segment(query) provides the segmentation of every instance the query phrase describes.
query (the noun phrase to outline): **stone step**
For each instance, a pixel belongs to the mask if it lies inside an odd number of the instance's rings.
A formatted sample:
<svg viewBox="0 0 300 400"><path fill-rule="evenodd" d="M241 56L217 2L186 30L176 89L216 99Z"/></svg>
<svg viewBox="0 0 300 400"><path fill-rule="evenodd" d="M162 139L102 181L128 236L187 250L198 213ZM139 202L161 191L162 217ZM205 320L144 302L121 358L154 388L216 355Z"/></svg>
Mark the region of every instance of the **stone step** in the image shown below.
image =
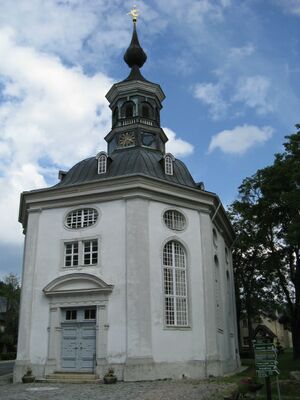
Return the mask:
<svg viewBox="0 0 300 400"><path fill-rule="evenodd" d="M52 378L59 379L78 379L93 380L97 379L97 376L94 374L85 373L67 372L55 372L55 373L47 375L46 374L46 379L54 379Z"/></svg>
<svg viewBox="0 0 300 400"><path fill-rule="evenodd" d="M99 383L100 381L96 375L94 374L85 373L77 372L57 372L48 375L47 374L45 378L40 378L36 379L36 382L43 383L41 382L50 383L83 383L90 384Z"/></svg>
<svg viewBox="0 0 300 400"><path fill-rule="evenodd" d="M76 378L71 379L71 378L66 379L58 378L39 378L34 382L41 383L52 383L56 384L58 383L77 384L97 384L101 383L101 380L99 379L84 379L80 378L74 379Z"/></svg>

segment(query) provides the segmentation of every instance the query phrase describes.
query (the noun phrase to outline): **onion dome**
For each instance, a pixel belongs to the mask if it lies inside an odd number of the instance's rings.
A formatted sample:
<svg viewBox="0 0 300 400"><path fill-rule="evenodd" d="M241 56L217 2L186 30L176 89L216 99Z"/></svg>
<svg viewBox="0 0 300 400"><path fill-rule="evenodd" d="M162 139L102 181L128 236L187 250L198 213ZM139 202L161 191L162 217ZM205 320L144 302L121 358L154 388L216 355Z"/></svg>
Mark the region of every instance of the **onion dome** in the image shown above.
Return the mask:
<svg viewBox="0 0 300 400"><path fill-rule="evenodd" d="M138 37L136 28L136 24L134 22L134 26L132 38L130 45L126 51L124 55L124 60L130 68L132 68L136 67L140 68L143 66L147 59L147 55L146 54L140 45Z"/></svg>

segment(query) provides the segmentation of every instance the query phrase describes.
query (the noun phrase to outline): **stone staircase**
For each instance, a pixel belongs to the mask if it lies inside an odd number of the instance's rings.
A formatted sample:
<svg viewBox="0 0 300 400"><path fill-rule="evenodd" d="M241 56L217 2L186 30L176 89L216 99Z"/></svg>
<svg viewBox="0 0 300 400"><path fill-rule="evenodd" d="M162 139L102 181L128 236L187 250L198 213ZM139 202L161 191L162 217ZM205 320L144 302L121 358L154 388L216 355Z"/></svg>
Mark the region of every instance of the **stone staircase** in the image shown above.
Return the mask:
<svg viewBox="0 0 300 400"><path fill-rule="evenodd" d="M53 373L48 375L47 374L45 378L38 378L37 377L36 382L45 383L71 383L78 384L93 384L100 383L100 379L94 374L83 373L77 372L55 372Z"/></svg>

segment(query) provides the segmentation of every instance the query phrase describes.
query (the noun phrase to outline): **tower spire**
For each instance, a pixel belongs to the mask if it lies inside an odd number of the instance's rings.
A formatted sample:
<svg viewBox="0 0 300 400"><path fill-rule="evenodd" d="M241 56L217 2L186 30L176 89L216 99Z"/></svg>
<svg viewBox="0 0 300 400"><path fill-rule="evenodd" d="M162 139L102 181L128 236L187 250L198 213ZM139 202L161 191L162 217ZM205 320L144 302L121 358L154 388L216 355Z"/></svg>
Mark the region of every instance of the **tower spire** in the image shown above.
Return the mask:
<svg viewBox="0 0 300 400"><path fill-rule="evenodd" d="M135 5L134 8L128 13L132 16L133 24L133 32L131 42L129 46L124 55L124 60L131 69L138 69L142 67L146 61L147 60L147 56L143 49L142 48L139 42L137 31L136 29L137 19L139 15L139 14L137 9Z"/></svg>

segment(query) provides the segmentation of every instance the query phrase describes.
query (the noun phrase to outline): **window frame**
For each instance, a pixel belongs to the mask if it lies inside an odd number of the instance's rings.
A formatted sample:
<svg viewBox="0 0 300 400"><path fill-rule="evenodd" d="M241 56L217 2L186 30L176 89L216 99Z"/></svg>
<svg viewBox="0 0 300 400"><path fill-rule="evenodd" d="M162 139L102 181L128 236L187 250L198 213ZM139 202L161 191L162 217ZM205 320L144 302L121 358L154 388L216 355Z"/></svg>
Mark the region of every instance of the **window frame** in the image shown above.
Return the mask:
<svg viewBox="0 0 300 400"><path fill-rule="evenodd" d="M191 330L191 319L192 315L189 292L190 283L189 285L188 263L189 257L188 253L187 246L180 241L176 238L170 238L164 242L162 247L161 256L162 279L163 319L164 329L169 330ZM176 270L182 271L183 269L185 272L185 295L182 296L175 293L174 289L176 286ZM184 298L186 301L186 310L185 312L186 324L178 324L178 318L176 298ZM175 243L179 245L182 249L184 253L185 258L184 259L185 265L185 269L175 267L176 264L173 251ZM166 314L166 297L173 298L174 314L174 324L167 323ZM166 294L165 277L165 270L170 268L173 280L173 294ZM164 260L164 251L167 244L172 243L172 266L165 265Z"/></svg>
<svg viewBox="0 0 300 400"><path fill-rule="evenodd" d="M174 174L174 165L175 159L173 155L169 153L166 153L164 157L164 172L166 175L173 176Z"/></svg>
<svg viewBox="0 0 300 400"><path fill-rule="evenodd" d="M105 152L101 152L96 156L97 162L97 171L98 175L105 174L107 171L108 157L106 153Z"/></svg>
<svg viewBox="0 0 300 400"><path fill-rule="evenodd" d="M94 236L70 239L62 239L61 242L61 269L65 271L68 270L77 270L89 268L96 268L100 267L100 262L101 242L101 238L98 234ZM84 243L93 241L97 241L97 262L94 264L85 264L84 257L85 252L84 251ZM74 265L66 266L66 246L73 243L78 243L78 264Z"/></svg>
<svg viewBox="0 0 300 400"><path fill-rule="evenodd" d="M63 224L65 229L69 230L67 231L72 231L88 229L96 226L100 218L100 212L97 207L96 208L93 204L92 206L85 206L75 207L67 211L64 216L64 222ZM96 211L97 216L95 220L92 224L85 226L74 227L68 226L67 221L68 218L70 214L80 211L82 215L84 212L84 210L94 210L95 213ZM82 221L84 220L83 218Z"/></svg>
<svg viewBox="0 0 300 400"><path fill-rule="evenodd" d="M177 233L180 233L186 230L188 226L188 220L186 215L183 211L176 208L167 208L163 211L162 216L162 222L163 224L167 229ZM184 225L182 229L178 229L170 227L169 227L165 221L165 216L167 212L169 212L178 213L182 215L184 219ZM174 217L171 218L174 220Z"/></svg>

